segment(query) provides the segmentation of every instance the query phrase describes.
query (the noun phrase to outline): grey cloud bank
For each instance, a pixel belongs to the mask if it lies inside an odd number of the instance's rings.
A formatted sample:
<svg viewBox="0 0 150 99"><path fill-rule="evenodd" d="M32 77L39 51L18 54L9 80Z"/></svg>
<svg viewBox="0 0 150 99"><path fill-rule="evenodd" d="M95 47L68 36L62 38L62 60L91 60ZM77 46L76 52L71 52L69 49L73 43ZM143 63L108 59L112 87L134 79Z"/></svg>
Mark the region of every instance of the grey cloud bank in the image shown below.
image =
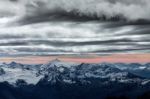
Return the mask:
<svg viewBox="0 0 150 99"><path fill-rule="evenodd" d="M150 4L150 0L0 0L0 51L2 55L8 54L9 55L42 55L65 54L86 54L90 53L99 54L127 53L150 53L150 33L149 24L132 24L127 22L119 21L114 22L108 21L91 20L89 17L95 17L100 18L104 16L107 19L118 16L122 17L129 21L134 21L142 19L145 20L150 20L150 10L149 12ZM73 19L78 19L78 21L76 20L73 21ZM86 19L87 17L87 21L82 21Z"/></svg>
<svg viewBox="0 0 150 99"><path fill-rule="evenodd" d="M149 20L150 18L150 10L149 12L150 6L150 1L148 0L0 0L0 5L1 5L0 9L1 15L5 15L2 13L13 14L19 16L36 16L41 14L50 13L58 11L72 12L76 12L79 15L93 16L102 17L104 14L109 20L109 18L117 16L122 16L129 20L145 19ZM7 5L9 6L4 6Z"/></svg>

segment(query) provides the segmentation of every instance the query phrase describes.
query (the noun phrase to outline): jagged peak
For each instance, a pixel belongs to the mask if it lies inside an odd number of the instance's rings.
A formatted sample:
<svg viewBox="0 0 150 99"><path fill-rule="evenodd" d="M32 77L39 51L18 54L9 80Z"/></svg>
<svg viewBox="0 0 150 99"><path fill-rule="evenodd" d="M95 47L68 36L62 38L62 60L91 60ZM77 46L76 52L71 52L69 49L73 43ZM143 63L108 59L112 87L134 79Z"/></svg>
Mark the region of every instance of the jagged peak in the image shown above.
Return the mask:
<svg viewBox="0 0 150 99"><path fill-rule="evenodd" d="M60 60L57 58L51 61L49 62L61 62L61 60Z"/></svg>
<svg viewBox="0 0 150 99"><path fill-rule="evenodd" d="M18 63L14 61L13 61L8 64L10 65L20 65L22 63Z"/></svg>
<svg viewBox="0 0 150 99"><path fill-rule="evenodd" d="M11 62L9 63L11 64L17 64L17 62L13 61Z"/></svg>
<svg viewBox="0 0 150 99"><path fill-rule="evenodd" d="M44 64L40 67L42 68L55 67L56 65L57 64L62 62L60 60L56 58L56 59L50 61L45 64Z"/></svg>
<svg viewBox="0 0 150 99"><path fill-rule="evenodd" d="M63 62L57 58L52 60L51 60L46 63L47 64L53 64Z"/></svg>
<svg viewBox="0 0 150 99"><path fill-rule="evenodd" d="M76 65L78 65L78 63L69 62L65 62L60 60L56 58L56 59L50 61L45 64L44 64L40 67L43 68L47 67L45 68L50 67L55 67L53 66L59 67L63 66L66 67L70 67Z"/></svg>

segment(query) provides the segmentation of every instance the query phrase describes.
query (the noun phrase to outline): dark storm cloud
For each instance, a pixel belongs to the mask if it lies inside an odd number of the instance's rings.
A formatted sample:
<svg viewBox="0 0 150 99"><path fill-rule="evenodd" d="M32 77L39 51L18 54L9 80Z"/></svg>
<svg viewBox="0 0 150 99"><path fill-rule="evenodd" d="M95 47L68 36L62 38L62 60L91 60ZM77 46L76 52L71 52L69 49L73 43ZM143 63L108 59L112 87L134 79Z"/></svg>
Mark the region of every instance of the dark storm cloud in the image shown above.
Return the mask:
<svg viewBox="0 0 150 99"><path fill-rule="evenodd" d="M74 19L79 19L83 17L85 17L82 19L89 19L93 17L95 18L99 18L112 19L117 20L117 17L123 17L120 19L124 18L130 21L139 20L139 19L148 20L150 19L150 10L149 12L150 5L150 1L148 0L4 0L6 1L2 0L0 2L1 7L0 8L0 12L11 13L12 13L19 17L19 20L23 20L20 22L25 22L26 24L28 23L45 21L50 18L51 19L53 19L55 17L58 19L63 19L67 18ZM8 5L7 7L2 5Z"/></svg>
<svg viewBox="0 0 150 99"><path fill-rule="evenodd" d="M30 0L30 2L26 2L25 7L27 16L34 16L41 15L49 13L65 11L63 12L71 12L76 13L81 16L84 15L89 16L93 16L102 17L104 14L109 20L109 18L114 17L120 15L124 17L129 20L146 19L148 19L149 21L150 11L149 13L150 4L149 0L112 0L54 0ZM134 12L137 11L136 13Z"/></svg>

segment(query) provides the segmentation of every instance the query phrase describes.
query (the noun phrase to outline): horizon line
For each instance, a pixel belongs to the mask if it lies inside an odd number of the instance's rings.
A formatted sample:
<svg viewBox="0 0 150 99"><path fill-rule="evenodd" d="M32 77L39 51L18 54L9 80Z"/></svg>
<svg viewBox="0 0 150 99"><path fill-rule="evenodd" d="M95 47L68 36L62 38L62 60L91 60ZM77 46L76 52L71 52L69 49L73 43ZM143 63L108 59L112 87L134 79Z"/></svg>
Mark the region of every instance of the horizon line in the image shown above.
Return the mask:
<svg viewBox="0 0 150 99"><path fill-rule="evenodd" d="M14 61L19 63L23 63L38 64L46 63L53 60L58 59L65 62L83 63L149 63L150 61L150 54L115 54L103 56L96 55L92 54L94 55L81 55L77 56L71 55L64 56L66 55L58 56L30 56L14 57L0 57L0 62L10 63L10 62Z"/></svg>

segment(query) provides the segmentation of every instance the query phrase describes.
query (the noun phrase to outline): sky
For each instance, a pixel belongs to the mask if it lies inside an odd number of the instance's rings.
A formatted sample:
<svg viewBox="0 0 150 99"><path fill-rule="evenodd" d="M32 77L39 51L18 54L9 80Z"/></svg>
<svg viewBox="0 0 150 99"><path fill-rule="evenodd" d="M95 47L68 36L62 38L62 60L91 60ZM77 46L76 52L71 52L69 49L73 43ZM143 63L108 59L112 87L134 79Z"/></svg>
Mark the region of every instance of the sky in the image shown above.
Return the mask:
<svg viewBox="0 0 150 99"><path fill-rule="evenodd" d="M4 63L11 63L13 61L20 63L29 64L44 64L57 59L63 62L67 62L84 63L139 63L143 64L148 63L150 62L149 60L150 58L150 54L135 54L137 55L133 54L114 54L116 55L112 54L114 55L101 56L95 55L74 56L67 56L69 55L63 56L65 55L59 56L61 55L57 56L32 56L16 57L4 57L0 58L0 62L2 63L6 62Z"/></svg>
<svg viewBox="0 0 150 99"><path fill-rule="evenodd" d="M150 50L150 22L149 24L150 16L150 0L0 0L0 57L8 59L8 57L12 57L15 61L14 57L18 57L33 56L44 58L46 60L45 56L53 57L54 58L57 56L74 56L80 58L81 55L88 56L95 55L101 57L104 55L111 57L113 55L118 55L122 54L133 55L135 56L139 54L143 56L149 56ZM132 58L134 63L135 58Z"/></svg>

